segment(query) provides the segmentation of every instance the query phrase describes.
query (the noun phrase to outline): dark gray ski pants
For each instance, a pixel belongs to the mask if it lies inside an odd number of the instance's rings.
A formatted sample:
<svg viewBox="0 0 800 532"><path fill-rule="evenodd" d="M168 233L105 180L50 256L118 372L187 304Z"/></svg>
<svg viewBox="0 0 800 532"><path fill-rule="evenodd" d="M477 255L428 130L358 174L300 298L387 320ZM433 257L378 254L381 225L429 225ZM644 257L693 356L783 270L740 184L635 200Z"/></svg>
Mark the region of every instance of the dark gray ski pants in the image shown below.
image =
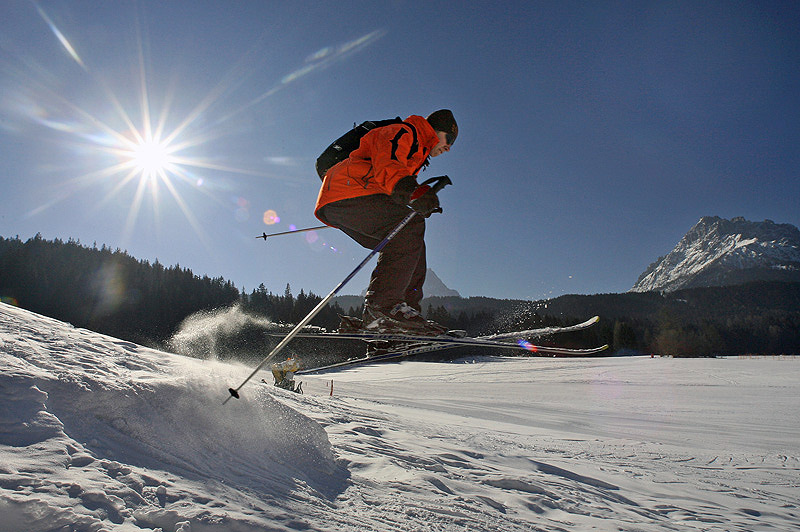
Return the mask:
<svg viewBox="0 0 800 532"><path fill-rule="evenodd" d="M366 305L389 310L396 304L404 301L413 308L420 310L420 302L423 296L422 289L426 274L426 255L424 239L425 221L423 216L419 215L412 218L409 222L379 253L377 264L372 274L366 297ZM341 230L365 248L373 249L411 212L408 207L395 203L387 194L376 194L337 201L323 206L318 212L319 217L326 223Z"/></svg>

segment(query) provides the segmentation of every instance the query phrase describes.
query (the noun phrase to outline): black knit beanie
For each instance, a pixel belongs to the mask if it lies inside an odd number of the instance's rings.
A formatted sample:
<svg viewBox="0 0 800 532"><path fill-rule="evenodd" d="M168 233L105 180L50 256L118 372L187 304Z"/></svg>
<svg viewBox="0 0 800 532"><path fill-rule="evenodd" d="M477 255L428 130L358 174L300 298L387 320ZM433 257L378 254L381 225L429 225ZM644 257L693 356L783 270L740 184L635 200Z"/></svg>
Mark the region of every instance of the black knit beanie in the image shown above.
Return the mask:
<svg viewBox="0 0 800 532"><path fill-rule="evenodd" d="M427 117L427 120L436 131L441 131L447 134L448 144L453 144L458 134L458 127L452 111L448 109L442 109L434 112Z"/></svg>

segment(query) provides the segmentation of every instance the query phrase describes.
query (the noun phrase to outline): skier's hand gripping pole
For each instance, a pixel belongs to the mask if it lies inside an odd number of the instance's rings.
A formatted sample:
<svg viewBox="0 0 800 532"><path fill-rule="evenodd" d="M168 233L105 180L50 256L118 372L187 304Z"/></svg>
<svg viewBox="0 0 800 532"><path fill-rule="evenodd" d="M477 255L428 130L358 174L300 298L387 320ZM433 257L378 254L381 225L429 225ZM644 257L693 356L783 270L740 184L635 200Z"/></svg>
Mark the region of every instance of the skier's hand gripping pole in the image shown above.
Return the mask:
<svg viewBox="0 0 800 532"><path fill-rule="evenodd" d="M328 303L369 261L372 257L380 252L392 238L396 236L409 222L415 216L420 214L416 211L412 210L365 258L355 269L309 312L307 316L300 321L259 364L245 380L236 388L229 388L230 397L225 398L224 405L232 398L240 398L239 390L257 374L265 364L275 357ZM421 185L431 185L430 191L436 194L446 186L453 183L447 175L430 178Z"/></svg>
<svg viewBox="0 0 800 532"><path fill-rule="evenodd" d="M440 176L428 179L418 186L411 196L410 207L426 218L430 217L434 213L442 213L443 211L439 204L437 193L441 189L448 184L452 184L448 176Z"/></svg>
<svg viewBox="0 0 800 532"><path fill-rule="evenodd" d="M429 186L431 192L435 194L442 190L446 185L452 185L452 182L447 174L442 176L432 177L424 181L420 186L421 187Z"/></svg>

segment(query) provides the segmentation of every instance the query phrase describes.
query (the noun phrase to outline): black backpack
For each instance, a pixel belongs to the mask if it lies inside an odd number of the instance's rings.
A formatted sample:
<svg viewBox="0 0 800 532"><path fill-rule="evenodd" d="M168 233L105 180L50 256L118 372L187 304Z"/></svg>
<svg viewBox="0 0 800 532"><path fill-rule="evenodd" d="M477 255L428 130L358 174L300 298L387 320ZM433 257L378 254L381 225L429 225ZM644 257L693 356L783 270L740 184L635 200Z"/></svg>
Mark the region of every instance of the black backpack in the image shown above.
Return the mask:
<svg viewBox="0 0 800 532"><path fill-rule="evenodd" d="M355 125L352 129L337 139L323 151L316 161L316 170L320 178L323 179L327 171L336 164L346 159L353 151L359 147L361 138L367 133L373 129L393 124L404 123L400 116L396 118L376 121L366 121L359 125ZM410 126L414 136L413 144L409 156L417 151L418 146L416 129L410 124L406 124Z"/></svg>

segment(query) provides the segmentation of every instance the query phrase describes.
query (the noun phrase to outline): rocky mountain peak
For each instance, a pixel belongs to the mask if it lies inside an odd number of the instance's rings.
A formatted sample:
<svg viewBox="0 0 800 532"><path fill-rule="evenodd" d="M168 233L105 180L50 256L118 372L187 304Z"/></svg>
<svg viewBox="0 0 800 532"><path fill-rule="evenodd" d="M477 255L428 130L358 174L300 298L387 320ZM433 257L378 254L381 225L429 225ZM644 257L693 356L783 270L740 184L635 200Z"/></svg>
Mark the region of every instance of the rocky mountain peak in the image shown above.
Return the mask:
<svg viewBox="0 0 800 532"><path fill-rule="evenodd" d="M423 288L423 292L426 297L460 297L459 292L448 287L445 284L431 268L427 269L426 279Z"/></svg>
<svg viewBox="0 0 800 532"><path fill-rule="evenodd" d="M702 217L686 234L669 254L658 259L642 273L631 291L637 292L652 291L667 291L702 286L721 286L757 280L777 280L800 281L800 229L790 224L777 224L771 220L756 222L749 221L742 217L736 217L729 220L714 216Z"/></svg>

